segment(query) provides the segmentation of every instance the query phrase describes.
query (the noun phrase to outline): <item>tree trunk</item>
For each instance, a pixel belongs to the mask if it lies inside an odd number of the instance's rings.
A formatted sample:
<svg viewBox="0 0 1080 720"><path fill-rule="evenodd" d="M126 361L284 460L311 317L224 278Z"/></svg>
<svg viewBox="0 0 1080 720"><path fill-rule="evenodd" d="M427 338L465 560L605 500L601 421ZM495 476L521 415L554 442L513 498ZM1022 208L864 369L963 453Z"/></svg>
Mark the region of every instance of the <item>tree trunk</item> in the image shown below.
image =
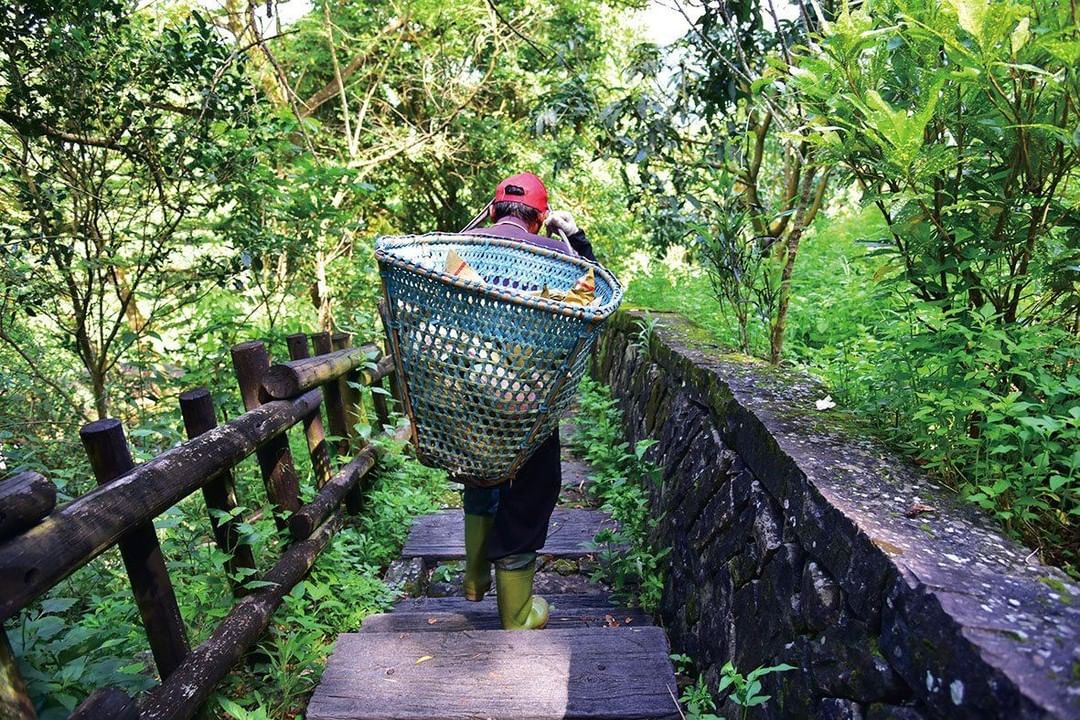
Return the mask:
<svg viewBox="0 0 1080 720"><path fill-rule="evenodd" d="M326 255L324 251L318 250L315 255L315 280L310 289L312 302L317 311L320 331L333 333L332 301L327 279L326 264Z"/></svg>
<svg viewBox="0 0 1080 720"><path fill-rule="evenodd" d="M819 167L806 161L803 165L801 182L797 202L797 210L789 226L784 263L781 276L777 311L770 329L770 363L774 365L778 364L782 356L784 337L791 293L791 281L802 235L807 227L812 224L821 206L831 173L830 169L825 169L817 180Z"/></svg>
<svg viewBox="0 0 1080 720"><path fill-rule="evenodd" d="M771 364L776 365L780 362L782 354L784 337L791 292L791 280L803 229L801 222L796 222L788 237L784 265L782 270L777 311L770 329L770 351L769 360Z"/></svg>
<svg viewBox="0 0 1080 720"><path fill-rule="evenodd" d="M94 399L96 416L99 421L109 417L108 403L105 373L95 368L90 369L92 389Z"/></svg>

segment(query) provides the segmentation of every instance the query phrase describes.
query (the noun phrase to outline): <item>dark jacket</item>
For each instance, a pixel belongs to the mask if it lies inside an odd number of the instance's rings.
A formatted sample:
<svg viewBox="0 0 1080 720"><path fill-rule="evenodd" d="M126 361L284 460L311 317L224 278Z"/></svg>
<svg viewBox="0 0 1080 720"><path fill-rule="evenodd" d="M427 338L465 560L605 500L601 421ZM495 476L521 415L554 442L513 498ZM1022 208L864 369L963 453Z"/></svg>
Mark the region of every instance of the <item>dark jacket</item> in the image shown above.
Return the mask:
<svg viewBox="0 0 1080 720"><path fill-rule="evenodd" d="M582 229L568 237L573 253L568 253L566 245L561 239L552 238L531 233L525 228L521 221L514 217L504 217L492 225L468 230L464 234L487 236L518 240L539 247L550 249L569 254L576 254L592 262L597 262L590 243Z"/></svg>

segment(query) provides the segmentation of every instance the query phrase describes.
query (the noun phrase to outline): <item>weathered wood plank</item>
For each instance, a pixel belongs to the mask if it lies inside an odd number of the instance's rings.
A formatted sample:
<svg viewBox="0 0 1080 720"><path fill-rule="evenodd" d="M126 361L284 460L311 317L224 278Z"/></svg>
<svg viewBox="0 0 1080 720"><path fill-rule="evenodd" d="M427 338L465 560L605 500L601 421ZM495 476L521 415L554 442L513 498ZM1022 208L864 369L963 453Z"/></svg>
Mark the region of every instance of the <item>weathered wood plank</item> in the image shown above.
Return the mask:
<svg viewBox="0 0 1080 720"><path fill-rule="evenodd" d="M38 473L34 472L22 472L0 483L0 540L12 537L35 525L55 507L57 490L53 483Z"/></svg>
<svg viewBox="0 0 1080 720"><path fill-rule="evenodd" d="M534 720L561 718L624 720L679 717L671 693L678 693L666 638L660 627L609 629L594 628L558 629L538 632L503 631L388 633L357 633L341 635L305 716L310 720L460 720L476 718Z"/></svg>
<svg viewBox="0 0 1080 720"><path fill-rule="evenodd" d="M464 557L464 534L461 510L448 510L419 517L414 521L402 553L403 557L423 557L433 559L456 559ZM600 511L562 508L556 508L552 516L546 544L540 553L563 557L579 557L594 552L588 548L596 533L603 528L615 527L613 522L607 514Z"/></svg>
<svg viewBox="0 0 1080 720"><path fill-rule="evenodd" d="M418 613L438 611L451 612L460 612L478 608L485 608L487 603L491 602L494 608L494 598L490 597L481 602L468 601L463 597L424 597L401 599L393 605L391 612ZM613 607L614 603L609 593L603 592L589 593L552 594L544 596L552 603L557 603L562 607L583 610L592 610Z"/></svg>
<svg viewBox="0 0 1080 720"><path fill-rule="evenodd" d="M135 525L152 519L252 452L257 446L276 436L311 412L322 399L319 390L313 390L294 400L271 402L165 452L119 479L96 489L55 510L38 525L0 545L0 620L6 619L75 570L88 562L115 543L121 534Z"/></svg>
<svg viewBox="0 0 1080 720"><path fill-rule="evenodd" d="M574 457L564 457L562 460L562 486L565 488L576 488L583 487L589 483L589 475L591 471L590 467L584 462Z"/></svg>
<svg viewBox="0 0 1080 720"><path fill-rule="evenodd" d="M371 615L364 619L360 632L405 632L495 630L501 629L495 599L487 598L480 602L471 602L459 597L421 598L398 602L390 613ZM547 629L574 627L643 627L652 625L651 619L641 609L615 607L606 594L544 595L552 608Z"/></svg>

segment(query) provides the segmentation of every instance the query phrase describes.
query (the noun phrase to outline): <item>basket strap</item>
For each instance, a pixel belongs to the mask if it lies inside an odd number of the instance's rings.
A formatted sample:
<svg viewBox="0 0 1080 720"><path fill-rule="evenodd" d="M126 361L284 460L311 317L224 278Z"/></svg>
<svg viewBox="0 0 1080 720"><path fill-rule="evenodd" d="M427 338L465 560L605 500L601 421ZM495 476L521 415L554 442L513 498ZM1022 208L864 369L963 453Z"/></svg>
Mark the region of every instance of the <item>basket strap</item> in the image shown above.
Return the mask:
<svg viewBox="0 0 1080 720"><path fill-rule="evenodd" d="M489 201L483 208L459 233L464 233L469 231L480 225L481 222L488 216L490 207L494 201Z"/></svg>

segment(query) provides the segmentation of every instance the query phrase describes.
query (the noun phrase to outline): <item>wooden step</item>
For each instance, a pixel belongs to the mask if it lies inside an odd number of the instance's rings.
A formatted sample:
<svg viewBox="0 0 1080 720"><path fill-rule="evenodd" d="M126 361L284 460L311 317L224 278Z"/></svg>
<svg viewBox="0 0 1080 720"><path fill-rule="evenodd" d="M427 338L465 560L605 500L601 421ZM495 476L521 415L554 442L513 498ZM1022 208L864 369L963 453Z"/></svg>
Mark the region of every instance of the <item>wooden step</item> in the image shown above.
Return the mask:
<svg viewBox="0 0 1080 720"><path fill-rule="evenodd" d="M658 627L626 628L587 628L517 631L354 633L341 635L307 709L307 720L505 720L549 720L557 718L626 720L680 717L673 696L678 692L666 637Z"/></svg>
<svg viewBox="0 0 1080 720"><path fill-rule="evenodd" d="M398 602L390 613L371 615L364 619L360 632L412 632L486 630L497 630L501 628L495 599L489 597L480 602L471 602L459 597L448 598L423 598ZM622 627L644 627L652 625L651 618L640 609L616 607L605 594L545 595L551 607L550 619L546 630L579 627L617 628Z"/></svg>
<svg viewBox="0 0 1080 720"><path fill-rule="evenodd" d="M416 517L412 525L401 555L406 558L419 557L436 560L443 559L459 559L464 557L464 534L462 512L459 508ZM546 544L540 553L560 557L580 557L594 552L590 545L597 532L604 528L614 528L614 523L607 513L595 510L556 508L552 516Z"/></svg>

